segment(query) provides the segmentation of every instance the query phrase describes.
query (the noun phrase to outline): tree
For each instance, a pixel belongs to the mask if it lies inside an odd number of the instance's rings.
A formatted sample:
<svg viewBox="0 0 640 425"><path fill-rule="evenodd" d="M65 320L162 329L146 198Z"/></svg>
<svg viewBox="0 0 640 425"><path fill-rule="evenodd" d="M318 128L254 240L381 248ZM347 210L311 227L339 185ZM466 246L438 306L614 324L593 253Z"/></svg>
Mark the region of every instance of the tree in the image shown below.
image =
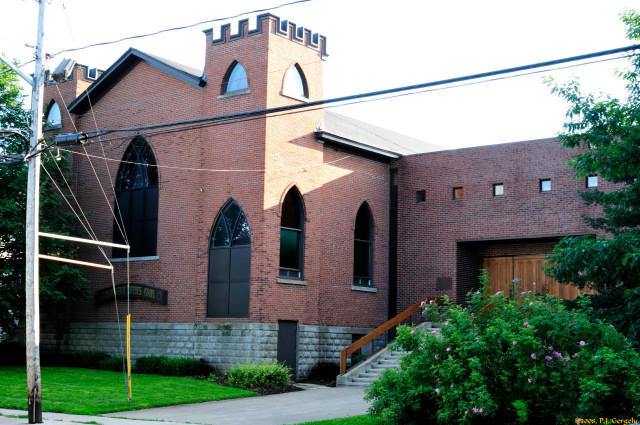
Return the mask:
<svg viewBox="0 0 640 425"><path fill-rule="evenodd" d="M605 192L598 189L581 192L581 196L588 205L601 205L603 214L597 217L583 217L592 228L606 232L607 236L596 237L592 235L562 238L550 258L546 272L560 282L573 284L581 288L592 287L603 294L617 287L632 289L640 285L640 166L640 56L631 56L628 70L616 72L618 76L625 80L628 97L624 100L582 93L578 80L558 86L553 80L549 81L552 91L568 102L569 106L564 132L558 137L565 147L580 150L568 165L576 170L576 178L583 178L595 175L616 184L614 190ZM640 40L640 13L631 9L621 15L621 19L628 27L627 38L636 41Z"/></svg>
<svg viewBox="0 0 640 425"><path fill-rule="evenodd" d="M15 165L0 165L0 340L14 335L25 314L25 227L26 205L27 169L26 163ZM64 302L86 292L86 281L79 270L62 263L47 261L40 261L40 302L43 315L52 315L59 311ZM0 128L9 128L28 134L30 117L23 105L24 97L21 93L17 75L0 62ZM41 180L40 213L40 230L46 232L66 234L73 228L72 213L63 211L62 206L64 200L46 173L42 173ZM57 161L51 154L43 154L42 161L44 167L52 173L59 187L66 187L62 175L70 182L68 161ZM40 238L40 252L65 257L74 257L75 250L59 240ZM25 156L28 147L23 138L16 136L0 137L0 151L5 154Z"/></svg>

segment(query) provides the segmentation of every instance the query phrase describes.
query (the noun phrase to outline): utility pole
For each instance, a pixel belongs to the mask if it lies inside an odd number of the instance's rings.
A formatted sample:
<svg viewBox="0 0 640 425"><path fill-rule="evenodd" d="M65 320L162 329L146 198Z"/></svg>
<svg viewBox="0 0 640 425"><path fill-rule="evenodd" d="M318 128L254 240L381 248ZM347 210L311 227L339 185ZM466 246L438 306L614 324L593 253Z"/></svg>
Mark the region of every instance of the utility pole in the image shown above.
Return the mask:
<svg viewBox="0 0 640 425"><path fill-rule="evenodd" d="M26 281L25 285L26 295L26 348L28 403L28 424L42 423L42 408L40 362L40 326L39 303L39 245L38 241L39 223L40 169L41 160L39 154L34 154L37 150L39 141L42 137L43 103L44 71L43 43L44 33L44 16L46 0L39 0L39 14L38 19L37 42L35 56L35 70L33 78L31 106L31 129L30 152L34 155L30 158L28 166L27 200L26 213Z"/></svg>

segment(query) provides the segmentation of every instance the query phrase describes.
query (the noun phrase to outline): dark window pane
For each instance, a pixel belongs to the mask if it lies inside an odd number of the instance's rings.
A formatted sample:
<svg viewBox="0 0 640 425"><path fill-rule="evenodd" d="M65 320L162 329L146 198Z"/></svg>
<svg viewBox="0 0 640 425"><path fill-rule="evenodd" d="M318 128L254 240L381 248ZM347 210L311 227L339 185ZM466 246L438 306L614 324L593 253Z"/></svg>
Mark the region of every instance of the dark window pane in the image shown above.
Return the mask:
<svg viewBox="0 0 640 425"><path fill-rule="evenodd" d="M131 201L130 220L142 220L144 217L144 206L145 190L143 189L131 190Z"/></svg>
<svg viewBox="0 0 640 425"><path fill-rule="evenodd" d="M359 277L370 278L371 251L371 244L368 242L355 241L354 246L354 276Z"/></svg>
<svg viewBox="0 0 640 425"><path fill-rule="evenodd" d="M223 249L213 249L209 251L209 282L229 282L229 275L230 253L229 249L221 248Z"/></svg>
<svg viewBox="0 0 640 425"><path fill-rule="evenodd" d="M215 247L230 246L230 236L225 222L220 215L217 221L217 225L212 242L211 247Z"/></svg>
<svg viewBox="0 0 640 425"><path fill-rule="evenodd" d="M144 207L144 219L148 220L153 219L157 219L158 215L158 186L150 186L145 190Z"/></svg>
<svg viewBox="0 0 640 425"><path fill-rule="evenodd" d="M287 194L284 199L282 207L281 226L294 229L301 229L301 210L300 199L295 189L291 189Z"/></svg>
<svg viewBox="0 0 640 425"><path fill-rule="evenodd" d="M370 239L371 226L369 209L367 204L363 204L360 208L357 215L356 219L355 230L355 239L369 241Z"/></svg>
<svg viewBox="0 0 640 425"><path fill-rule="evenodd" d="M249 313L250 285L248 281L246 282L241 282L231 283L229 286L229 316L234 317L247 317Z"/></svg>
<svg viewBox="0 0 640 425"><path fill-rule="evenodd" d="M301 234L299 231L282 228L280 234L280 267L291 269L300 269L300 240Z"/></svg>
<svg viewBox="0 0 640 425"><path fill-rule="evenodd" d="M235 202L230 202L224 209L222 213L224 217L227 224L227 228L228 228L230 232L234 229L239 216L241 212L239 205Z"/></svg>
<svg viewBox="0 0 640 425"><path fill-rule="evenodd" d="M229 282L225 282L223 283L208 283L207 317L224 317L228 316Z"/></svg>
<svg viewBox="0 0 640 425"><path fill-rule="evenodd" d="M250 245L250 229L244 213L241 213L237 221L233 234L232 246L243 245Z"/></svg>
<svg viewBox="0 0 640 425"><path fill-rule="evenodd" d="M236 282L249 281L250 277L250 260L251 252L250 247L234 247L229 250L230 252L229 280L232 282Z"/></svg>

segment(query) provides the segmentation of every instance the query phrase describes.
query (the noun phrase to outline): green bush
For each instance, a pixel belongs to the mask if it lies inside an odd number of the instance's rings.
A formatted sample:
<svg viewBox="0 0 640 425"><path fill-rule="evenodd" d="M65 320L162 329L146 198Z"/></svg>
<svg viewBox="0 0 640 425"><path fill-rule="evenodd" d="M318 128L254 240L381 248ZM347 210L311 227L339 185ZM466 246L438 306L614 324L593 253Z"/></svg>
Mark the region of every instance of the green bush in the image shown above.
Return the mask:
<svg viewBox="0 0 640 425"><path fill-rule="evenodd" d="M291 375L291 368L282 363L265 361L261 363L241 363L227 373L228 380L228 384L233 387L245 389L259 387L283 387L288 383Z"/></svg>
<svg viewBox="0 0 640 425"><path fill-rule="evenodd" d="M196 358L186 357L173 357L149 355L138 358L135 363L135 372L143 374L155 374L169 376L194 376L203 374L211 369L203 364L202 360Z"/></svg>
<svg viewBox="0 0 640 425"><path fill-rule="evenodd" d="M424 332L423 328L402 326L398 329L397 346L409 352L402 360L400 370L388 370L369 389L366 397L373 402L370 411L391 424L424 424L424 418L433 418L439 423L481 424L486 423L574 423L576 418L628 418L640 415L640 383L637 371L640 366L640 356L631 347L627 339L613 327L593 317L587 300L580 300L580 309L568 310L558 298L522 292L513 299L499 293L490 296L487 275L483 273L481 290L469 295L467 308L446 302L443 308L425 303L424 314L427 320L441 323L441 333Z"/></svg>
<svg viewBox="0 0 640 425"><path fill-rule="evenodd" d="M126 366L126 359L121 356L117 356L113 357L109 356L98 363L98 368L102 370L113 371L122 371Z"/></svg>

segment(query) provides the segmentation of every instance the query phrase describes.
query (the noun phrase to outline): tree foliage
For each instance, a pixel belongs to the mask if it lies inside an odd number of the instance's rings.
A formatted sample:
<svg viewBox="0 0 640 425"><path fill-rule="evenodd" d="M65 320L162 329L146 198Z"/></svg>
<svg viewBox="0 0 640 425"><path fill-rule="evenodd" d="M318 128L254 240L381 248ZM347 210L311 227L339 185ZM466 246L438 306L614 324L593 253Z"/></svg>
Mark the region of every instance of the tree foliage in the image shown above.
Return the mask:
<svg viewBox="0 0 640 425"><path fill-rule="evenodd" d="M0 340L15 333L25 314L25 274L26 270L25 249L25 236L27 164L18 165L0 165ZM40 305L42 314L55 314L64 302L84 292L86 287L85 280L79 270L62 263L40 260ZM17 76L5 65L0 62L0 128L10 128L28 134L30 117L23 105L24 97L21 92ZM40 212L40 231L61 234L68 234L74 223L70 214L62 211L61 206L66 203L46 173L42 173L41 179ZM58 161L51 154L43 154L42 159L43 167L48 169L60 187L66 186L62 174L70 182L68 162L63 160ZM74 250L59 240L40 238L40 252L69 258L74 256ZM0 137L0 151L9 154L25 155L27 148L25 140L16 136Z"/></svg>
<svg viewBox="0 0 640 425"><path fill-rule="evenodd" d="M562 85L549 81L552 91L569 103L564 132L558 137L564 146L579 150L569 164L576 172L576 178L583 178L594 175L615 184L614 190L604 191L598 188L581 192L581 196L587 204L601 206L603 215L595 217L583 217L593 229L606 232L607 236L597 237L591 235L564 238L555 248L546 271L558 281L573 284L581 288L588 286L604 293L616 287L634 288L640 283L640 162L640 55L630 57L628 69L616 73L626 82L627 98L622 100L606 96L582 93L579 82L575 80ZM623 13L621 19L627 26L627 38L636 41L640 40L640 13L631 9Z"/></svg>

